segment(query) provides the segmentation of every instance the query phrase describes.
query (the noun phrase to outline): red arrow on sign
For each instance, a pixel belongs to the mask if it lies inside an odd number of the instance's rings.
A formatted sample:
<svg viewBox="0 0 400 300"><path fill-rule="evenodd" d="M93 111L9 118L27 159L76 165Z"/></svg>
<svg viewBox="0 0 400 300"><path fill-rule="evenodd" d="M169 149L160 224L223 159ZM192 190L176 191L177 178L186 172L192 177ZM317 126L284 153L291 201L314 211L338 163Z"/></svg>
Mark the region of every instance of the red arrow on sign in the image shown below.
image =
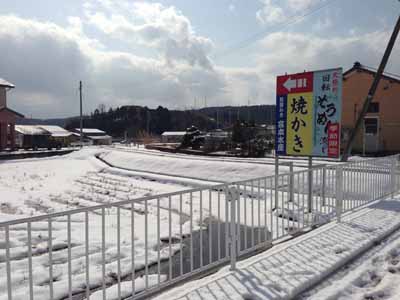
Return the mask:
<svg viewBox="0 0 400 300"><path fill-rule="evenodd" d="M289 93L296 93L313 92L313 72L304 72L306 73L301 73L289 75L279 76L277 78L277 95L285 95Z"/></svg>

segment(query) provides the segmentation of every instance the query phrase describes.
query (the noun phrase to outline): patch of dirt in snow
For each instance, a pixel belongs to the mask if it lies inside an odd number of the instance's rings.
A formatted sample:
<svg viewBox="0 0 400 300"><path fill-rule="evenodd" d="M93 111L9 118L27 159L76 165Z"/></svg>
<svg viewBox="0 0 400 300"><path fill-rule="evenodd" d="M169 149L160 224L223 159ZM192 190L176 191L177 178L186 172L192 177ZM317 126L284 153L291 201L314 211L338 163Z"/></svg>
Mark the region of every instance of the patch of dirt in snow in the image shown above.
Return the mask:
<svg viewBox="0 0 400 300"><path fill-rule="evenodd" d="M247 293L246 293L242 295L242 299L245 300L256 300L260 299L259 297L253 294Z"/></svg>
<svg viewBox="0 0 400 300"><path fill-rule="evenodd" d="M345 252L350 250L349 247L338 245L340 246L336 246L334 249L335 254L341 254Z"/></svg>
<svg viewBox="0 0 400 300"><path fill-rule="evenodd" d="M10 203L1 203L0 206L0 212L4 214L16 214L18 210L17 207L12 206Z"/></svg>

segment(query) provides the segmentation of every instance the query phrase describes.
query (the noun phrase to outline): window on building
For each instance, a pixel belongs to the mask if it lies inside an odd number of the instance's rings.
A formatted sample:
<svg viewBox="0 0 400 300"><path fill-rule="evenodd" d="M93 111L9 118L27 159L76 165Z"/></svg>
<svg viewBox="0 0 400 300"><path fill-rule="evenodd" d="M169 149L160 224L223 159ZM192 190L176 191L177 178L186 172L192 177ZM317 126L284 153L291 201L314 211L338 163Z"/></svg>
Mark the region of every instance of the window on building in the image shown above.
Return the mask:
<svg viewBox="0 0 400 300"><path fill-rule="evenodd" d="M376 135L378 132L378 119L376 118L366 118L364 119L365 133L367 134L371 134Z"/></svg>
<svg viewBox="0 0 400 300"><path fill-rule="evenodd" d="M377 102L374 102L370 103L370 104L368 108L367 113L379 113L379 103Z"/></svg>

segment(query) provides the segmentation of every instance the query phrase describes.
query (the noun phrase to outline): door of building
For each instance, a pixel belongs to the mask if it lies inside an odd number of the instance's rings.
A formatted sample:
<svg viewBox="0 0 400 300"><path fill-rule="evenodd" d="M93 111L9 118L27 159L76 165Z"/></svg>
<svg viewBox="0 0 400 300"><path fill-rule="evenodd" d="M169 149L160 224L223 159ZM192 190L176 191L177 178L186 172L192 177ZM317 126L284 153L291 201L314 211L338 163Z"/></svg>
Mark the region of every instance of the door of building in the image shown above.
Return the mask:
<svg viewBox="0 0 400 300"><path fill-rule="evenodd" d="M375 153L379 151L379 118L377 117L367 117L365 118L364 119L364 133L363 137L364 141L364 149L365 153Z"/></svg>

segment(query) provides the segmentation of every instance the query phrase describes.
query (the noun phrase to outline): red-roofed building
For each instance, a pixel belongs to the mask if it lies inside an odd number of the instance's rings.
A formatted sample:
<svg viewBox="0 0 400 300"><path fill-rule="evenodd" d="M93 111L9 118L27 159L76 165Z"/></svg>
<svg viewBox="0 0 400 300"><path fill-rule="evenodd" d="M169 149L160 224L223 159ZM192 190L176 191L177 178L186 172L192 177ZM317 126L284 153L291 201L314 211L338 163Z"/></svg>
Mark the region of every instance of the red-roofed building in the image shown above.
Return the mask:
<svg viewBox="0 0 400 300"><path fill-rule="evenodd" d="M4 150L8 148L13 149L15 148L15 127L16 119L25 117L21 114L7 107L7 92L11 89L16 87L7 81L0 78L0 151Z"/></svg>

